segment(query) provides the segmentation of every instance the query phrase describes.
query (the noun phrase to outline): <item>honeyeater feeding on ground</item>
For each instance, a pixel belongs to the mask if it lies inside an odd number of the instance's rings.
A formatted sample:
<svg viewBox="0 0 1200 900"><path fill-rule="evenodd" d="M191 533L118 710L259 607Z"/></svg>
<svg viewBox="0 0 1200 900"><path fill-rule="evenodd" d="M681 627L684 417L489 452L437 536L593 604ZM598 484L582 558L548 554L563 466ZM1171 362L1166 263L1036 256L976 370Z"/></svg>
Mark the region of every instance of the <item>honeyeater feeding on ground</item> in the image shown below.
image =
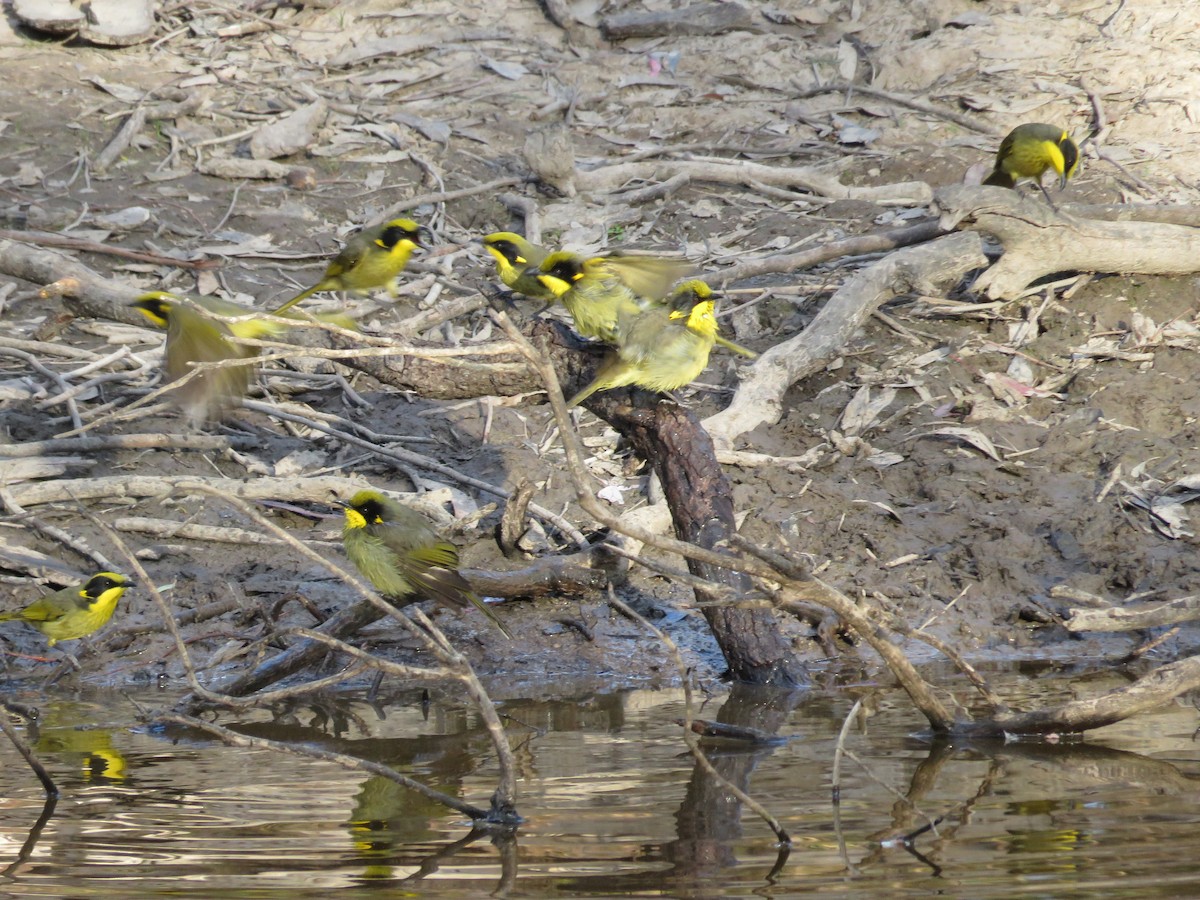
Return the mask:
<svg viewBox="0 0 1200 900"><path fill-rule="evenodd" d="M0 614L0 621L20 620L29 623L46 637L50 646L54 646L57 642L85 637L103 627L112 617L118 601L129 583L123 576L110 572L100 572L89 579L85 584L66 588L41 597L20 610Z"/></svg>
<svg viewBox="0 0 1200 900"><path fill-rule="evenodd" d="M328 265L322 278L313 286L298 294L273 311L276 316L315 293L323 291L365 291L379 287L387 287L391 295L395 296L394 279L406 266L413 251L418 247L424 247L420 240L430 230L409 219L394 219L385 223L366 228L351 237L340 251Z"/></svg>
<svg viewBox="0 0 1200 900"><path fill-rule="evenodd" d="M384 596L393 600L410 602L421 597L433 599L453 609L461 610L471 603L482 612L511 640L512 635L495 614L473 591L458 571L458 553L453 545L441 539L425 517L415 510L375 490L365 489L356 493L344 507L343 546L348 556L362 575Z"/></svg>
<svg viewBox="0 0 1200 900"><path fill-rule="evenodd" d="M638 313L620 315L615 329L616 347L603 361L593 381L568 401L568 406L574 406L598 391L631 385L661 392L673 390L693 381L706 367L716 336L715 295L704 281L693 280L681 284L671 295L669 302Z"/></svg>
<svg viewBox="0 0 1200 900"><path fill-rule="evenodd" d="M559 297L572 315L577 332L583 337L597 337L609 343L617 343L616 330L618 318L634 315L660 305L670 306L676 294L668 290L673 283L693 268L687 261L655 257L619 256L585 258L568 250L548 254L539 268L539 280ZM717 344L743 356L755 358L758 354L716 334L714 339ZM675 290L688 293L686 285Z"/></svg>
<svg viewBox="0 0 1200 900"><path fill-rule="evenodd" d="M493 256L497 269L497 274L504 285L516 293L533 298L553 302L558 296L538 279L538 267L549 251L530 242L520 235L510 232L498 232L484 236L481 241L486 251Z"/></svg>
<svg viewBox="0 0 1200 900"><path fill-rule="evenodd" d="M131 305L157 326L166 328L164 368L169 383L183 379L193 370L195 363L245 360L240 364L203 371L182 382L173 393L173 399L195 427L217 420L238 405L247 392L251 371L251 361L258 351L237 346L229 340L233 328L202 314L196 305L206 309L212 301L224 307L228 302L208 298L201 304L160 291L140 295ZM236 324L246 337L261 337L271 334L272 323L248 321ZM237 306L237 314L251 312L247 308ZM223 315L225 311L213 309Z"/></svg>
<svg viewBox="0 0 1200 900"><path fill-rule="evenodd" d="M1041 180L1046 171L1051 170L1057 175L1060 190L1066 187L1069 178L1075 173L1079 160L1079 149L1066 130L1058 126L1042 123L1026 123L1016 127L1004 138L997 153L993 171L982 184L1010 188L1015 188L1020 181L1034 181L1045 195Z"/></svg>

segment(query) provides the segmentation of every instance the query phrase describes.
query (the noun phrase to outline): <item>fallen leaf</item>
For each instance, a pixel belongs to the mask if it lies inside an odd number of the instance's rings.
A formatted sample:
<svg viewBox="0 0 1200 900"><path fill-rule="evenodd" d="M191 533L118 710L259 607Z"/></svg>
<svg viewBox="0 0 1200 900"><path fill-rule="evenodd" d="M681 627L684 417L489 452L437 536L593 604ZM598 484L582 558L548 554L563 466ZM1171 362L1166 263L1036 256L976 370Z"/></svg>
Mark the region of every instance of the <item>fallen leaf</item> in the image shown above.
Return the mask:
<svg viewBox="0 0 1200 900"><path fill-rule="evenodd" d="M977 429L965 427L946 427L919 435L918 438L941 437L964 443L974 447L995 461L1000 462L1002 458L989 438Z"/></svg>

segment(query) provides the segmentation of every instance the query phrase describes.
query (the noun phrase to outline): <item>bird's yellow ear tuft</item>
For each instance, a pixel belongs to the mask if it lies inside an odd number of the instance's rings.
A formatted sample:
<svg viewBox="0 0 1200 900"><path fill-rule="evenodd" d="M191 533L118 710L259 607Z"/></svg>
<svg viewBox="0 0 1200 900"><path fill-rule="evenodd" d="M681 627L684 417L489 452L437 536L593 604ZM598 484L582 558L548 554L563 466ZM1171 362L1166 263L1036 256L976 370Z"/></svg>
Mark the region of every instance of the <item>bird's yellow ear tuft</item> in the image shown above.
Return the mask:
<svg viewBox="0 0 1200 900"><path fill-rule="evenodd" d="M702 333L715 332L716 324L713 301L707 300L696 304L692 309L689 315L687 324L689 328Z"/></svg>
<svg viewBox="0 0 1200 900"><path fill-rule="evenodd" d="M527 264L527 260L522 256L518 254L515 258L514 261L519 264Z"/></svg>

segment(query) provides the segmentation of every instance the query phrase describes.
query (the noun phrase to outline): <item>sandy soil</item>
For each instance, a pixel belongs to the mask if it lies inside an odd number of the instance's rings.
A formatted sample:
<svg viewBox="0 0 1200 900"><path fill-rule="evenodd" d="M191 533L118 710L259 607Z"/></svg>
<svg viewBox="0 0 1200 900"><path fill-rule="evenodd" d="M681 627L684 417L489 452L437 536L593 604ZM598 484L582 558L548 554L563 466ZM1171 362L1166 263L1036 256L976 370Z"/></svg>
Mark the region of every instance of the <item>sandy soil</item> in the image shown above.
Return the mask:
<svg viewBox="0 0 1200 900"><path fill-rule="evenodd" d="M598 15L672 3L570 5L580 24L573 45L533 1L493 4L359 2L277 13L268 32L223 38L220 30L256 21L219 12L161 22L159 42L117 51L8 38L0 62L10 79L0 171L5 228L62 230L153 253L208 251L224 261L215 276L84 253L80 259L138 289L225 290L268 307L313 280L347 231L421 194L527 174L521 150L529 129L560 120L568 102L578 165L591 167L662 145L780 165L825 164L847 184L954 183L989 158L1004 131L1023 120L1060 122L1081 138L1093 129L1095 99L1108 117L1101 146L1124 169L1088 157L1064 200L1195 202L1198 13L1176 3L1027 5L1004 2L855 3L782 1L754 12L755 31L604 42L593 26ZM1127 501L1134 486L1154 492L1196 469L1195 340L1160 328L1193 324L1193 280L1105 277L964 314L905 297L872 322L825 372L792 388L783 420L742 437L740 448L787 458L810 454L809 465L729 469L748 535L809 559L825 579L848 593L876 599L977 655L1118 653L1126 641L1072 638L1048 616L1050 590L1063 585L1119 604L1136 593L1171 598L1196 590L1195 538L1183 523L1172 538ZM718 284L725 264L887 226L924 210L694 183L666 199L633 207L616 196L562 196L530 186L509 188L538 202L547 244L686 250ZM353 386L371 407L355 407L337 387L299 393L298 400L415 440L411 446L489 483L511 485L517 473L538 481L536 501L590 528L572 504L546 407L538 401L437 403L393 393L360 376ZM270 620L312 624L299 604L273 605L299 592L326 610L346 602L346 589L300 561L249 547L127 535L179 610L234 597L240 609L188 630L201 663L226 668L257 657ZM499 612L522 636L508 645L477 616L437 615L482 667L520 693L580 676L624 681L672 676L656 643L595 598L509 603ZM97 454L78 475L308 473L334 468L391 489L412 490L407 473L359 451L244 412L231 427L260 441L241 456L161 452ZM757 350L796 333L847 274L872 260L852 259L797 274L730 285L730 331ZM280 160L314 169L317 188L298 192L277 179L236 181L198 174L198 159L246 154L255 129L320 97L329 111L306 148ZM81 319L55 325L61 310L22 283L2 295L8 331L106 352L123 343L150 359L161 336ZM144 592L130 592L109 647L116 653L86 677L118 682L181 672ZM196 114L151 125L102 177L88 167L143 90L176 85L208 93ZM710 679L721 660L682 587L636 575L625 595L663 620ZM449 243L521 224L492 193L413 210ZM626 506L642 502L645 474L601 423L583 416L598 486L621 486ZM466 565L505 568L491 536L497 514L470 515L492 499L452 484ZM68 429L62 406L39 410L44 393L0 405L5 441L47 439ZM430 267L417 265L395 309L384 297L350 301L366 328L384 331L429 302ZM994 136L863 93L827 93L796 100L795 91L850 77L973 118ZM208 499L177 496L95 511L228 525L242 523ZM726 404L743 362L718 354L687 402L706 415ZM488 283L490 266L476 255L457 254L443 279L453 297ZM43 550L79 571L90 565L10 520L4 541ZM487 319L472 315L425 336L455 343L487 336ZM1080 362L1076 351L1097 335L1141 356ZM35 511L112 552L72 508ZM806 623L784 622L799 652L819 665L823 656ZM278 514L300 534L336 540L336 524ZM929 434L951 426L971 428L995 445L995 459L965 440ZM171 414L101 430L180 431L183 423ZM863 392L894 397L871 418L846 417ZM133 396L120 381L80 400L81 409ZM41 646L40 637L9 625L2 639L25 653ZM150 218L127 228L104 217L139 205ZM46 380L10 357L2 380ZM1027 389L1063 369L1075 375L1052 392ZM1193 640L1186 630L1157 652L1181 655ZM597 629L592 643L559 618L581 618ZM555 538L529 542L534 553L567 549ZM446 478L422 475L422 488L442 487ZM14 587L13 604L38 591ZM376 628L377 646L395 638Z"/></svg>

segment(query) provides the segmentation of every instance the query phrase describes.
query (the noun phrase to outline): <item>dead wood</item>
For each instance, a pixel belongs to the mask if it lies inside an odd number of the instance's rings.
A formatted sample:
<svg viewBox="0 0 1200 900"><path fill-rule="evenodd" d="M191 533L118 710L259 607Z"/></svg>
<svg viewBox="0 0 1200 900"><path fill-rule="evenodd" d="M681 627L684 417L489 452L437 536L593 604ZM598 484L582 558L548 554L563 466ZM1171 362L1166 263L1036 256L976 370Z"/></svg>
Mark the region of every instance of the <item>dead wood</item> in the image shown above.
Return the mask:
<svg viewBox="0 0 1200 900"><path fill-rule="evenodd" d="M755 26L755 16L749 9L737 3L698 3L677 9L625 12L606 16L600 20L601 33L608 41L617 41L631 38L694 35L716 35L735 30L749 30Z"/></svg>
<svg viewBox="0 0 1200 900"><path fill-rule="evenodd" d="M1040 195L1024 194L1000 188L955 186L939 189L936 200L945 228L958 227L994 235L1004 247L1004 255L975 281L972 289L996 300L1018 297L1032 282L1055 273L1071 271L1134 274L1180 275L1200 271L1200 229L1161 222L1131 221L1103 221L1078 217L1068 210L1054 211Z"/></svg>
<svg viewBox="0 0 1200 900"><path fill-rule="evenodd" d="M1110 725L1160 706L1184 693L1200 687L1200 656L1193 656L1153 670L1135 682L1092 698L1077 700L1044 709L998 715L992 719L962 726L957 731L970 734L1026 734L1077 733Z"/></svg>
<svg viewBox="0 0 1200 900"><path fill-rule="evenodd" d="M329 654L330 648L324 644L307 639L272 657L251 671L236 674L214 684L209 688L213 693L237 697L243 697L317 664ZM383 617L385 613L370 601L360 600L336 613L315 629L322 634L339 639L351 637ZM195 709L198 704L197 698L189 696L181 702L180 708Z"/></svg>
<svg viewBox="0 0 1200 900"><path fill-rule="evenodd" d="M12 240L44 247L61 247L65 250L78 250L87 253L104 253L108 256L135 259L140 263L151 263L155 265L178 265L182 269L212 269L221 264L214 259L178 259L162 256L156 253L141 253L137 251L98 242L75 238L62 234L50 234L46 232L13 232L3 228L0 232L0 240Z"/></svg>
<svg viewBox="0 0 1200 900"><path fill-rule="evenodd" d="M452 359L436 359L407 356L370 357L344 360L346 364L365 372L383 384L403 390L411 390L429 399L440 400L470 399L486 396L510 396L538 390L541 386L531 368L515 352L507 355L475 359L461 357ZM351 349L351 342L337 338L337 345L342 349Z"/></svg>
<svg viewBox="0 0 1200 900"><path fill-rule="evenodd" d="M109 435L58 439L10 444L0 444L0 459L27 458L56 453L94 453L112 450L181 449L204 451L222 451L234 447L245 449L258 446L258 441L244 436L154 433L150 434Z"/></svg>
<svg viewBox="0 0 1200 900"><path fill-rule="evenodd" d="M923 205L933 198L932 190L926 183L917 181L873 186L844 186L829 167L777 167L743 160L723 159L669 160L619 163L585 171L577 169L574 184L579 192L609 194L631 182L664 182L682 175L691 181L740 185L752 189L759 185L774 187L798 187L827 198L860 200L885 204Z"/></svg>
<svg viewBox="0 0 1200 900"><path fill-rule="evenodd" d="M105 278L71 257L13 241L0 239L0 272L39 285L48 286L67 281L52 292L67 298L66 304L74 313L144 326L146 318L128 305L140 291L134 286L122 286L120 282Z"/></svg>
<svg viewBox="0 0 1200 900"><path fill-rule="evenodd" d="M694 413L674 403L643 390L605 393L585 404L621 432L654 467L670 505L677 537L710 550L725 545L737 530L730 482L715 457L713 442ZM790 684L806 680L770 609L707 605L702 610L735 680L752 683ZM698 577L731 587L743 596L754 591L753 582L746 575L689 558L689 570Z"/></svg>
<svg viewBox="0 0 1200 900"><path fill-rule="evenodd" d="M839 355L853 334L882 303L907 292L936 293L961 279L971 269L987 265L978 236L950 235L925 245L899 250L849 278L833 295L804 332L765 351L753 365L742 371L742 380L729 407L705 420L705 426L719 447L729 447L737 437L761 425L777 422L782 414L784 394L796 381L814 372Z"/></svg>
<svg viewBox="0 0 1200 900"><path fill-rule="evenodd" d="M509 571L493 571L463 568L459 571L467 579L475 593L484 596L510 598L560 597L565 594L576 594L603 590L613 575L603 568L593 568L588 565L590 554L575 554L567 557L542 557L520 569Z"/></svg>
<svg viewBox="0 0 1200 900"><path fill-rule="evenodd" d="M1101 609L1070 608L1070 617L1063 623L1070 632L1123 632L1177 624L1200 619L1200 596L1194 595L1171 600L1167 602Z"/></svg>
<svg viewBox="0 0 1200 900"><path fill-rule="evenodd" d="M1200 206L1192 205L1132 204L1095 204L1059 203L1059 208L1064 214L1081 218L1109 221L1134 222L1153 222L1200 227Z"/></svg>
<svg viewBox="0 0 1200 900"><path fill-rule="evenodd" d="M327 503L334 497L347 498L364 486L360 481L332 476L303 476L284 478L263 476L247 481L230 478L187 476L148 476L130 475L83 479L62 479L13 485L8 488L10 495L22 506L100 499L138 498L164 496L189 485L202 484L228 495L248 500L283 499Z"/></svg>
<svg viewBox="0 0 1200 900"><path fill-rule="evenodd" d="M882 252L929 241L946 233L938 221L927 221L881 232L860 235L826 243L814 248L793 253L774 254L740 263L713 274L709 279L712 283L727 284L757 276L792 272L843 257Z"/></svg>

